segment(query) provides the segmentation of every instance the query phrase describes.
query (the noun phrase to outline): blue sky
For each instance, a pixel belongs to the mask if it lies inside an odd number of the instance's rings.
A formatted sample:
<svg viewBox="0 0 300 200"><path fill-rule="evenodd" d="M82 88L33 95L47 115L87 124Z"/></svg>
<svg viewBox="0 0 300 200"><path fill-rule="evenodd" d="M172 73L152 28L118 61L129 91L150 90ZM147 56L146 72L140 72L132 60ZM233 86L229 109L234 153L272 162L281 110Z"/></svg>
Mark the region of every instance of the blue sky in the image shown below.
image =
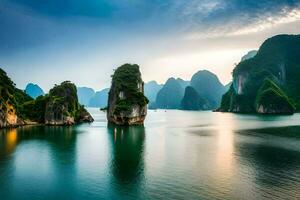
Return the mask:
<svg viewBox="0 0 300 200"><path fill-rule="evenodd" d="M265 39L274 35L283 33L294 34L300 34L300 0L262 0L258 1L240 0L79 0L0 0L0 65L12 78L21 89L29 82L37 83L47 90L55 84L65 80L71 80L79 86L87 86L99 89L110 86L110 76L116 67L126 62L140 64L144 81L155 80L162 83L169 77L181 77L188 80L197 70L207 69L217 74L223 83L230 81L233 67L247 51L258 48Z"/></svg>

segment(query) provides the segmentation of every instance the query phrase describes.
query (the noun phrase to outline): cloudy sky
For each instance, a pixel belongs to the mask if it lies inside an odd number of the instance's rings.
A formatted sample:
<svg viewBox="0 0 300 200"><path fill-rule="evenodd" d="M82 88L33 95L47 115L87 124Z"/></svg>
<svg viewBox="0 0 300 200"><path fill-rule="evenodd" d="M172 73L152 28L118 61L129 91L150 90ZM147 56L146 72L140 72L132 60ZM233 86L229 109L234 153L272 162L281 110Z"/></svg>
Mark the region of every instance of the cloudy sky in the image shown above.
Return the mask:
<svg viewBox="0 0 300 200"><path fill-rule="evenodd" d="M4 69L19 87L23 89L28 82L36 83L47 90L55 84L67 80L71 80L79 86L87 86L99 89L110 86L110 76L115 68L124 63L139 63L145 81L156 80L161 83L165 82L168 77L180 77L184 79L190 79L193 73L202 69L207 69L217 74L221 81L225 84L231 80L231 72L235 64L239 62L241 57L250 50L257 49L265 39L278 34L300 34L300 0L136 0L0 0L0 67Z"/></svg>

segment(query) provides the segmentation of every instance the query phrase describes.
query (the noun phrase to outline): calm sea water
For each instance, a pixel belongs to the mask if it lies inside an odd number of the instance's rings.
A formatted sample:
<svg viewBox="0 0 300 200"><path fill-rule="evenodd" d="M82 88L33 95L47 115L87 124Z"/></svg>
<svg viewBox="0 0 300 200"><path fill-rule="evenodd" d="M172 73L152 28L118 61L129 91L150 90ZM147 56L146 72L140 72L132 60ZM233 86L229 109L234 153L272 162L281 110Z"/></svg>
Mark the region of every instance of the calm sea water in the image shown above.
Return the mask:
<svg viewBox="0 0 300 200"><path fill-rule="evenodd" d="M161 111L149 111L144 127L134 127L126 128L110 126L108 128L104 113L95 109L90 109L96 121L91 124L85 124L73 127L26 127L0 131L0 199L131 199L272 199L300 199L300 137L289 136L290 131L296 136L300 129L295 127L285 129L279 128L267 129L271 127L280 127L300 125L300 115L275 117L269 116L258 116L216 113L211 112ZM269 132L253 130L264 128Z"/></svg>

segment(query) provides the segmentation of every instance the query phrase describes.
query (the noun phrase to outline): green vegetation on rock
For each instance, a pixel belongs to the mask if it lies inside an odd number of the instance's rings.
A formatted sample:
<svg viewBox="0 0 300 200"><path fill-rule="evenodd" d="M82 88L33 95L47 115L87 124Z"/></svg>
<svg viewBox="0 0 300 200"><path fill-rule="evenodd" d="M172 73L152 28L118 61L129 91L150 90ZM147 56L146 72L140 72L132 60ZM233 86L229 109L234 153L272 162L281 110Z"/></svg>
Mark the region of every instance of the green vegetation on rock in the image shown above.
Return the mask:
<svg viewBox="0 0 300 200"><path fill-rule="evenodd" d="M143 124L145 118L147 113L147 105L149 101L144 95L144 83L141 77L139 66L135 64L125 64L117 68L112 76L112 82L109 94L107 112L107 116L108 122L120 125L136 125Z"/></svg>
<svg viewBox="0 0 300 200"><path fill-rule="evenodd" d="M117 96L115 107L113 113L117 115L123 112L127 113L131 112L132 106L135 105L139 105L141 108L147 105L149 101L143 94L143 82L141 78L141 74L139 70L139 66L135 64L124 64L115 70L114 74L112 76L112 88L110 91L110 95Z"/></svg>
<svg viewBox="0 0 300 200"><path fill-rule="evenodd" d="M68 125L85 121L89 122L94 120L93 119L83 106L79 104L78 99L77 93L77 89L75 85L69 81L65 81L59 85L57 85L49 91L48 100L46 103L45 118L45 123L48 124L57 125L64 124Z"/></svg>
<svg viewBox="0 0 300 200"><path fill-rule="evenodd" d="M48 96L39 96L34 100L28 101L23 104L22 105L21 112L24 119L26 119L40 123L44 123L45 121L45 116L46 104L49 99Z"/></svg>
<svg viewBox="0 0 300 200"><path fill-rule="evenodd" d="M233 86L224 96L219 110L233 112L257 112L256 102L257 104L257 98L264 103L271 100L281 101L284 106L287 101L289 105L293 101L297 111L300 111L300 52L300 35L278 35L267 40L263 43L256 55L252 58L240 62L233 71ZM272 88L259 95L258 94L267 77L271 81L276 85L280 86L280 90ZM278 95L278 91L282 91L287 98L277 98L282 96ZM280 108L277 113L281 113Z"/></svg>
<svg viewBox="0 0 300 200"><path fill-rule="evenodd" d="M0 124L4 124L2 125L5 126L6 122L5 123L8 114L11 115L15 115L17 120L17 116L22 116L22 111L21 113L22 108L22 104L23 104L28 101L32 101L32 98L26 94L21 90L17 88L16 88L14 83L7 75L5 71L3 71L0 67L0 119Z"/></svg>
<svg viewBox="0 0 300 200"><path fill-rule="evenodd" d="M276 85L271 79L267 78L264 81L264 82L258 92L256 99L256 104L255 102L257 112L262 113L269 113L267 114L278 113L289 114L294 112L295 111L295 107L292 102L286 95L279 86Z"/></svg>
<svg viewBox="0 0 300 200"><path fill-rule="evenodd" d="M93 119L83 106L81 106L78 102L76 87L73 83L66 81L61 84L56 86L50 90L49 94L43 96L39 96L34 100L23 91L16 88L14 84L4 71L0 68L0 128L25 124L28 121L57 125L69 125L80 122L88 122L93 121Z"/></svg>

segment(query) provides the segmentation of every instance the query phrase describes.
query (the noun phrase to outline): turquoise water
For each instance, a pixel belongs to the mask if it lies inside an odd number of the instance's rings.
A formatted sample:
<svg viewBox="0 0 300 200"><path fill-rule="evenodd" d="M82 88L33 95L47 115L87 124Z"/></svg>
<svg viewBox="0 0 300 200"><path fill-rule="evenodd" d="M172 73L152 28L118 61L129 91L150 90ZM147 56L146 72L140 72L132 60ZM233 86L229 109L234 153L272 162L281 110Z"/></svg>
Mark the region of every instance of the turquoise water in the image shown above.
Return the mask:
<svg viewBox="0 0 300 200"><path fill-rule="evenodd" d="M289 131L300 135L300 128L294 127L282 130L281 127L300 125L300 115L275 117L271 116L238 115L227 113L171 111L149 111L144 127L121 128L107 125L104 113L95 109L90 109L95 119L95 123L69 127L22 127L17 129L5 130L0 130L0 199L7 199L165 199L300 199L300 139L296 137L289 137ZM263 128L267 130L271 127L276 127L267 132L256 130Z"/></svg>

